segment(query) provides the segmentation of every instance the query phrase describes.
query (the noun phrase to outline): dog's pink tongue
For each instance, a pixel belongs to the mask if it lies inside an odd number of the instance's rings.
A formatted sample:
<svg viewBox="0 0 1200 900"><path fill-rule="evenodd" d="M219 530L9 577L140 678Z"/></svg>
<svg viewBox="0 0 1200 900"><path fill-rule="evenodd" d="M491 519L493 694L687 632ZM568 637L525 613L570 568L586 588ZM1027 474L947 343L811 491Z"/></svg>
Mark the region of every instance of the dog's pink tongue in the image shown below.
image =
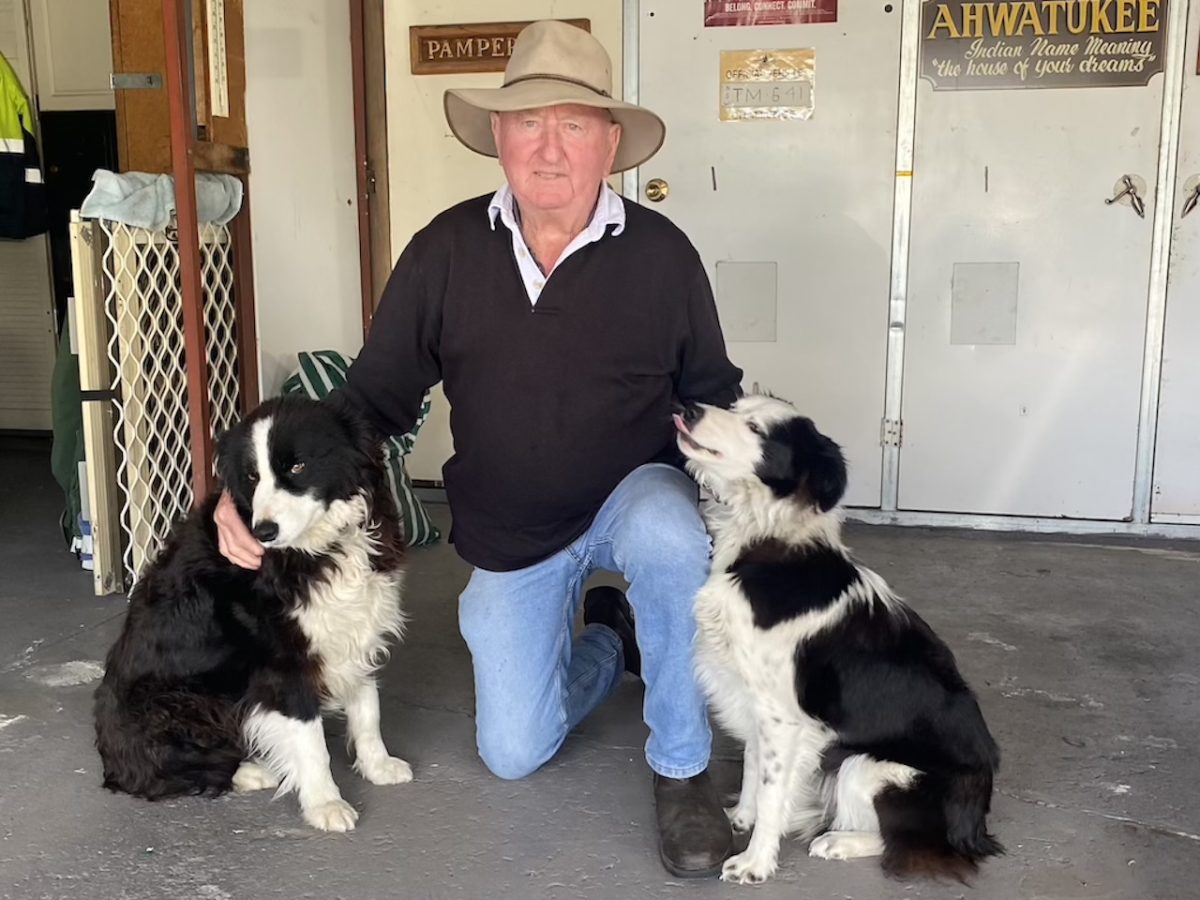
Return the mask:
<svg viewBox="0 0 1200 900"><path fill-rule="evenodd" d="M688 434L690 433L681 415L677 414L673 414L673 419L676 429L684 434Z"/></svg>

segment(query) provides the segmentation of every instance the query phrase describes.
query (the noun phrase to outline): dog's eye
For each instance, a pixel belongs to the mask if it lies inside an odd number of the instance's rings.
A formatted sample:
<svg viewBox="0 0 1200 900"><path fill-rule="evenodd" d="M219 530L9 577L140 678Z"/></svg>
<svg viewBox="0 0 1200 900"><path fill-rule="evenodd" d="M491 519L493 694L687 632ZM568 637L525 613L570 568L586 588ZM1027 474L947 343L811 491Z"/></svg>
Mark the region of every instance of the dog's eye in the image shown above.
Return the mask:
<svg viewBox="0 0 1200 900"><path fill-rule="evenodd" d="M295 462L291 467L289 472L293 475L298 475L304 471L305 465L303 462Z"/></svg>
<svg viewBox="0 0 1200 900"><path fill-rule="evenodd" d="M246 475L247 481L253 484L258 482L259 478L257 471L253 470L247 470Z"/></svg>
<svg viewBox="0 0 1200 900"><path fill-rule="evenodd" d="M748 421L747 426L751 432L759 436L764 436L764 433L761 427L756 423L752 421Z"/></svg>

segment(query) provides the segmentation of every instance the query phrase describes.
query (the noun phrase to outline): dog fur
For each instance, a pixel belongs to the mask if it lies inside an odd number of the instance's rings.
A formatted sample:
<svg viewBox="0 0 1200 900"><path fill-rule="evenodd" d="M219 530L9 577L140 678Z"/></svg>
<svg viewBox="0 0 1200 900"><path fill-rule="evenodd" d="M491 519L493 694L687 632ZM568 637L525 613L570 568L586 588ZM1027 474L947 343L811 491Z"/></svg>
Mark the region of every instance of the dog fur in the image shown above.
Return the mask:
<svg viewBox="0 0 1200 900"><path fill-rule="evenodd" d="M698 672L720 724L745 744L742 792L730 815L735 829L754 832L746 850L724 863L723 880L758 884L775 873L781 837L792 833L809 842L810 855L831 860L880 855L885 872L900 877L919 875L965 879L983 858L1003 851L985 826L999 754L972 692L960 674L951 651L879 575L855 562L841 541L837 507L846 486L846 467L840 448L786 402L770 396L749 395L728 410L692 405L676 416L678 443L693 474L717 499L707 518L715 546L711 575L696 600Z"/></svg>
<svg viewBox="0 0 1200 900"><path fill-rule="evenodd" d="M344 712L359 774L376 785L411 781L410 765L388 754L381 737L378 692L374 674L405 625L400 601L404 545L398 517L386 484L378 442L343 401L289 397L269 400L221 437L217 469L240 514L267 548L259 571L241 569L221 556L213 516L218 494L208 498L180 523L134 587L122 633L108 654L105 676L95 695L96 744L103 762L104 786L148 799L273 788L297 793L304 820L318 830L352 830L359 813L343 800L331 774L321 715Z"/></svg>

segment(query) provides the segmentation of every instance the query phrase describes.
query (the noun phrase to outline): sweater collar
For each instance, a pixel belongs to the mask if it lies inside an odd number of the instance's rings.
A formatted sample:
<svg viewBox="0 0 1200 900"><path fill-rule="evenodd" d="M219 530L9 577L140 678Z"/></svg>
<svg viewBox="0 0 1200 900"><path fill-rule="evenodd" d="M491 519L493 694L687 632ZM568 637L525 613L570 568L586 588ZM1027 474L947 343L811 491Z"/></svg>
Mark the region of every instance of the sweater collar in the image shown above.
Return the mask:
<svg viewBox="0 0 1200 900"><path fill-rule="evenodd" d="M605 180L602 184L600 197L589 223L584 232L589 242L601 240L609 226L613 226L613 236L622 234L626 223L626 214L624 204L620 197ZM514 233L519 233L515 201L510 187L506 182L493 196L487 209L492 230L495 230L497 218Z"/></svg>

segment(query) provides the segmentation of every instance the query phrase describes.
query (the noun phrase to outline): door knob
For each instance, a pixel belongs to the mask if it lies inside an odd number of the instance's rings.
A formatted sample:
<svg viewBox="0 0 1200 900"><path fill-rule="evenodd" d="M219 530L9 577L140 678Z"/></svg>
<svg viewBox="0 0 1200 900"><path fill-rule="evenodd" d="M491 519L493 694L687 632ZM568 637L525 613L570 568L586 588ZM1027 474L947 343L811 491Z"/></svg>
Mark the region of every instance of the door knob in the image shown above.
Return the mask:
<svg viewBox="0 0 1200 900"><path fill-rule="evenodd" d="M647 183L645 189L645 196L652 202L660 202L668 196L669 192L669 184L664 180L660 178L652 178Z"/></svg>

